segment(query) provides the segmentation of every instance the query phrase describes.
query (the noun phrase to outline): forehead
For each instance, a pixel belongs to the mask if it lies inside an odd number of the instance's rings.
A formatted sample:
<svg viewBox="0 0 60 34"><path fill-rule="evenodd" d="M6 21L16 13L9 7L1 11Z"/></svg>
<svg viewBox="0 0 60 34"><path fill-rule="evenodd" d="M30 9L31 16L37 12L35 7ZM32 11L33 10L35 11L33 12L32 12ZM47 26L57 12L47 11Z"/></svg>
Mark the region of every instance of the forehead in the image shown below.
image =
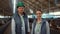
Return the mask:
<svg viewBox="0 0 60 34"><path fill-rule="evenodd" d="M40 11L36 11L36 13L43 13Z"/></svg>
<svg viewBox="0 0 60 34"><path fill-rule="evenodd" d="M17 7L20 8L25 8L23 7Z"/></svg>

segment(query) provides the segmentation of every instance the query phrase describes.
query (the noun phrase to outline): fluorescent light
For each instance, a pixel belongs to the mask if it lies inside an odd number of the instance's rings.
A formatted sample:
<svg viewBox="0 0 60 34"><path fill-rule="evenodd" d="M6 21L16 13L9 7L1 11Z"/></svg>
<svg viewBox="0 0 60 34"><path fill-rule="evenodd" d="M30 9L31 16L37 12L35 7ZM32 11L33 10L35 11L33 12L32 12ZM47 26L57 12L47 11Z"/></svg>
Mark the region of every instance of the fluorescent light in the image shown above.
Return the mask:
<svg viewBox="0 0 60 34"><path fill-rule="evenodd" d="M0 15L0 18L11 18L11 16L4 16Z"/></svg>
<svg viewBox="0 0 60 34"><path fill-rule="evenodd" d="M28 18L32 18L32 15L28 15Z"/></svg>
<svg viewBox="0 0 60 34"><path fill-rule="evenodd" d="M60 11L58 12L54 12L54 15L60 15Z"/></svg>
<svg viewBox="0 0 60 34"><path fill-rule="evenodd" d="M5 17L0 15L0 18L4 18Z"/></svg>
<svg viewBox="0 0 60 34"><path fill-rule="evenodd" d="M60 15L60 11L55 11L57 12L50 12L49 15Z"/></svg>

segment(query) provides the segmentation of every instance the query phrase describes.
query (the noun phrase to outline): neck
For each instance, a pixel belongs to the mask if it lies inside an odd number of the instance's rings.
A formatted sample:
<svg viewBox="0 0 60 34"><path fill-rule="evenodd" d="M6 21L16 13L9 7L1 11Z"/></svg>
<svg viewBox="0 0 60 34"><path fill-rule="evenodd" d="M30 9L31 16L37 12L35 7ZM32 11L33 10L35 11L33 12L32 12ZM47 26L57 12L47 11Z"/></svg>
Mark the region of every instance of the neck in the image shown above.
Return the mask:
<svg viewBox="0 0 60 34"><path fill-rule="evenodd" d="M36 19L40 21L41 19L42 18L38 18Z"/></svg>
<svg viewBox="0 0 60 34"><path fill-rule="evenodd" d="M37 18L37 22L41 22L43 20L41 18Z"/></svg>

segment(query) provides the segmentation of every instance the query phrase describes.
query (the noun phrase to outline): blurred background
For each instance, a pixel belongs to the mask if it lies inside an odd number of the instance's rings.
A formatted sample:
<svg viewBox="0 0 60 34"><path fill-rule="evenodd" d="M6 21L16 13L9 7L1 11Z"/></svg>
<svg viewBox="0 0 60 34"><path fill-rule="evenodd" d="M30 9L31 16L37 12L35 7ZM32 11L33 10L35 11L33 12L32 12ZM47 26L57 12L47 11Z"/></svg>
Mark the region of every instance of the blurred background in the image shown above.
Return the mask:
<svg viewBox="0 0 60 34"><path fill-rule="evenodd" d="M11 34L8 32L11 32L11 21L12 17L14 14L16 10L16 4L21 1L24 2L25 6L25 11L27 14L29 19L30 25L30 29L31 27L31 25L34 19L35 17L36 19L36 17L35 13L37 9L41 9L43 13L42 16L42 18L47 20L49 22L50 26L50 34L60 34L60 0L0 0L0 33L5 34L9 34L7 33Z"/></svg>

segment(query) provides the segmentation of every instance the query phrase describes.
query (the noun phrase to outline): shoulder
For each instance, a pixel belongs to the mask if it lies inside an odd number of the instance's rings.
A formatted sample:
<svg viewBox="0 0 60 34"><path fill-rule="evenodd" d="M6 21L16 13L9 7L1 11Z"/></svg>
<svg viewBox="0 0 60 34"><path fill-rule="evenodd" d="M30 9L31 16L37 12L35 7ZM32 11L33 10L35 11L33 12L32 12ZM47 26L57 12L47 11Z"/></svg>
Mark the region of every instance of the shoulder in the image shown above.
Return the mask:
<svg viewBox="0 0 60 34"><path fill-rule="evenodd" d="M49 22L46 20L42 20L42 24L47 24Z"/></svg>

